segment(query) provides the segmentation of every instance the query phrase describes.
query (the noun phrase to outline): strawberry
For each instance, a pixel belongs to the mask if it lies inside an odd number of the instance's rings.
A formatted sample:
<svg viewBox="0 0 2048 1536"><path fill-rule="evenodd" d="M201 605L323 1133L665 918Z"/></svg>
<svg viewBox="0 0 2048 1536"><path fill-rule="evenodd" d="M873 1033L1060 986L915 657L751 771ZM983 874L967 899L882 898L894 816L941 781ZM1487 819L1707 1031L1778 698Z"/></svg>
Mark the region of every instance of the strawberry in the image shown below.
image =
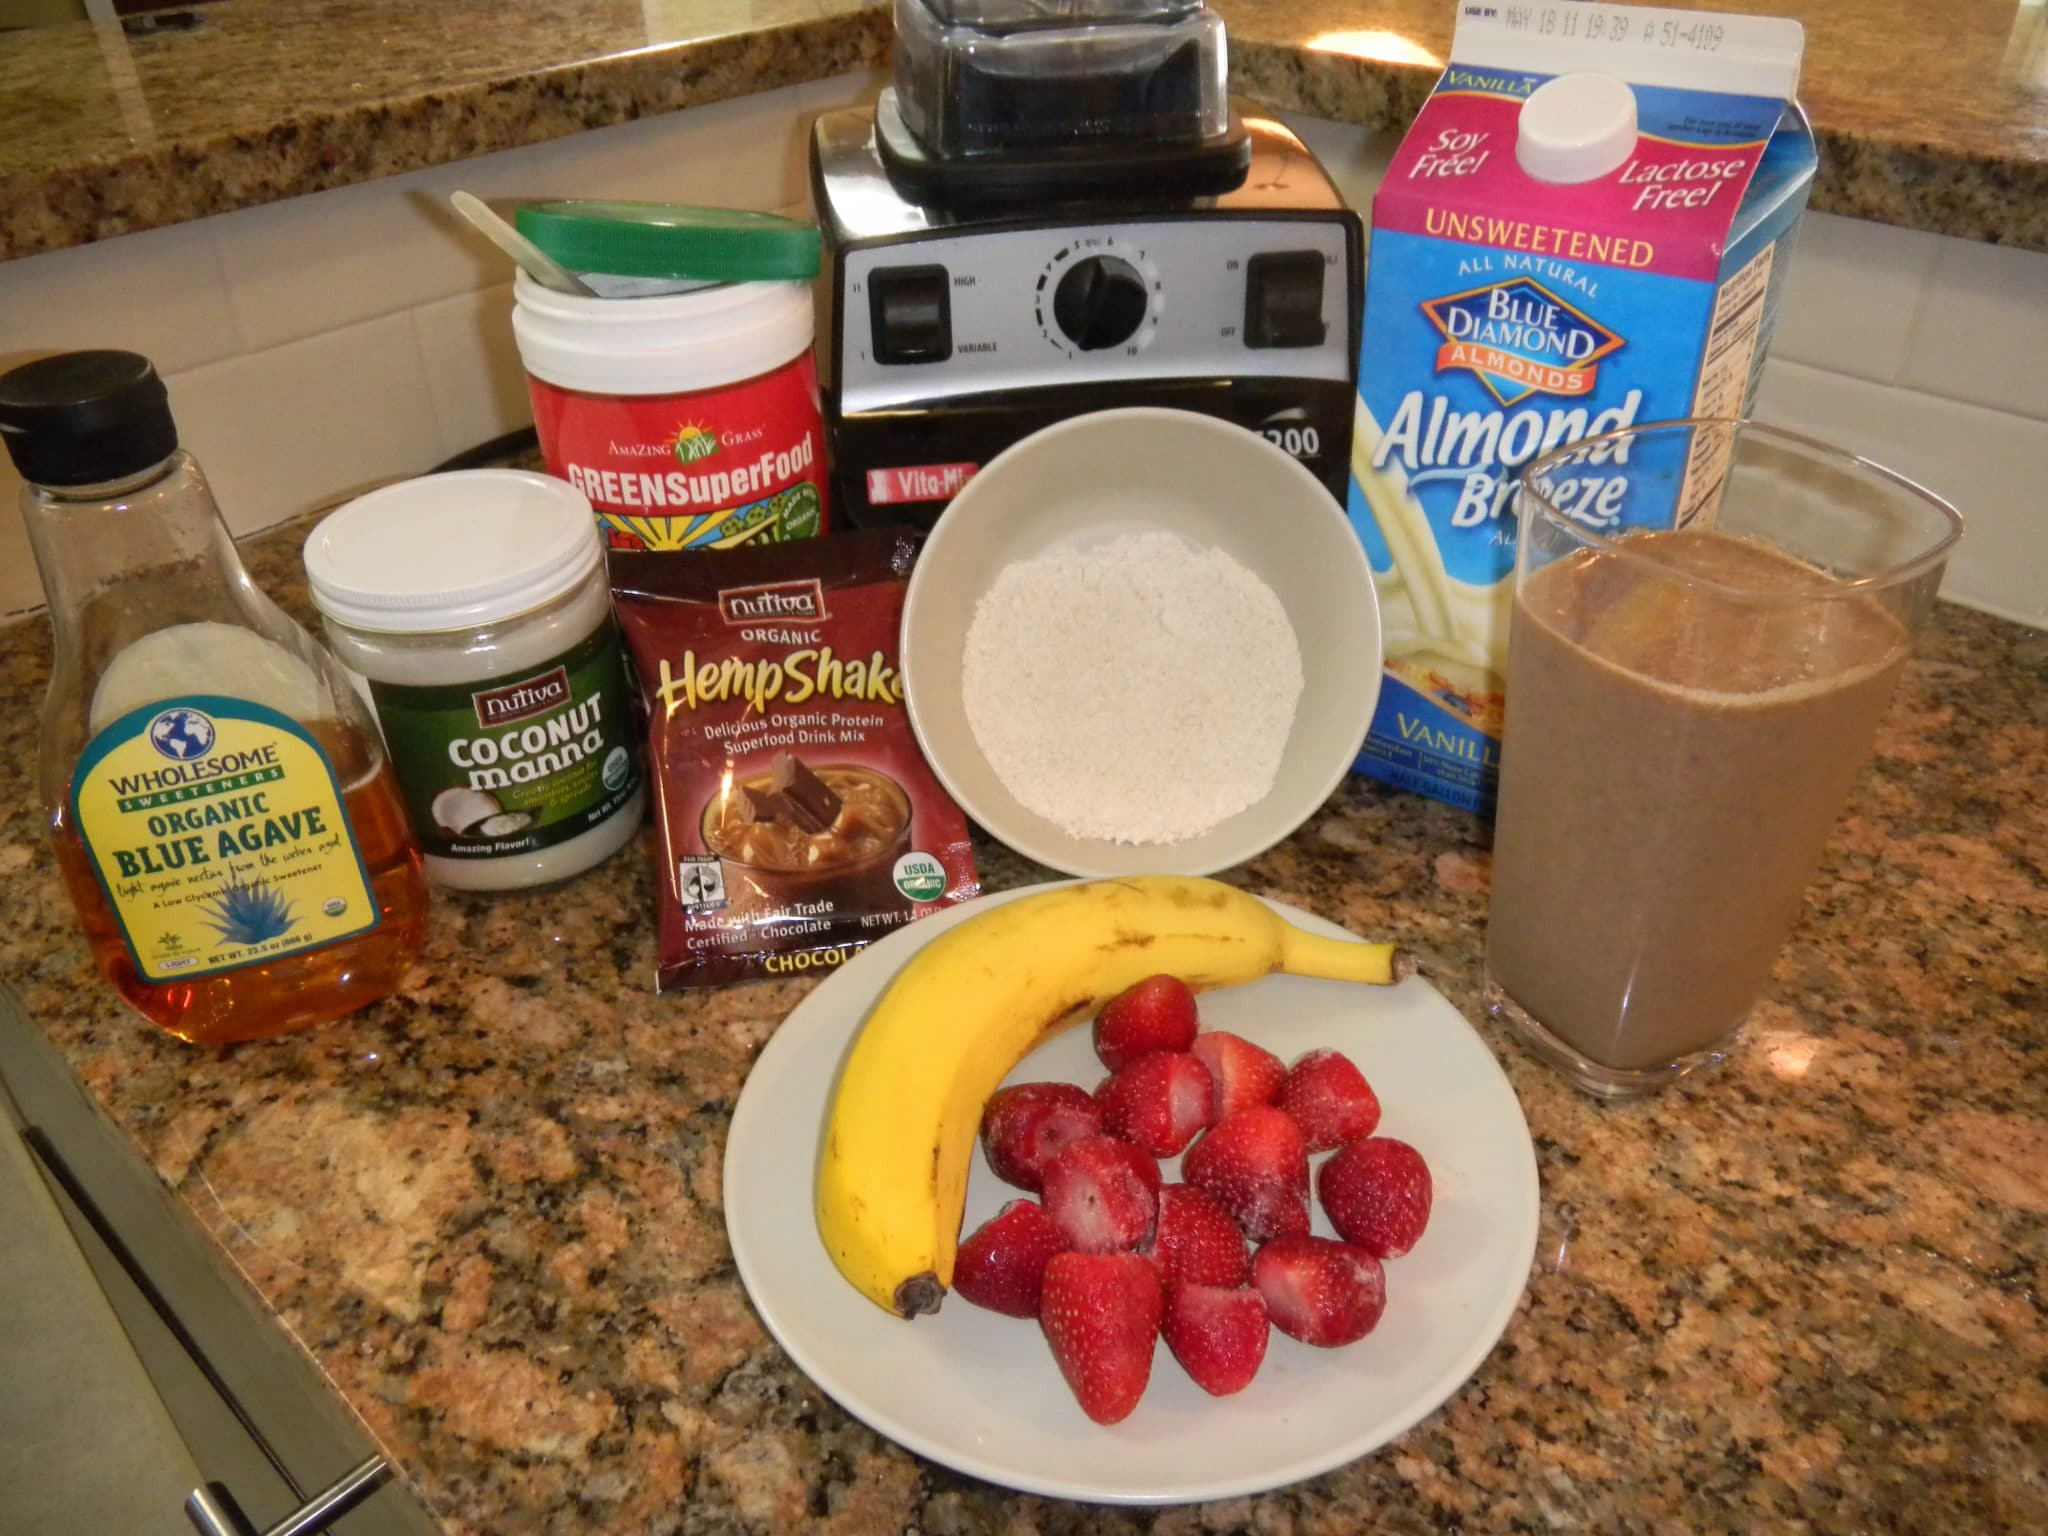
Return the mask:
<svg viewBox="0 0 2048 1536"><path fill-rule="evenodd" d="M1425 1161L1411 1145L1393 1138L1369 1137L1350 1142L1320 1168L1316 1188L1332 1224L1343 1238L1384 1260L1407 1254L1426 1228L1433 1200L1432 1180Z"/></svg>
<svg viewBox="0 0 2048 1536"><path fill-rule="evenodd" d="M1277 1237L1260 1248L1253 1260L1254 1284L1262 1296L1274 1327L1310 1345L1333 1347L1354 1342L1372 1331L1385 1307L1384 1275L1379 1261L1369 1253L1348 1244L1309 1235Z"/></svg>
<svg viewBox="0 0 2048 1536"><path fill-rule="evenodd" d="M1212 1083L1211 1125L1240 1110L1276 1101L1287 1071L1277 1056L1228 1031L1201 1033L1190 1050L1209 1070Z"/></svg>
<svg viewBox="0 0 2048 1536"><path fill-rule="evenodd" d="M1109 1001L1098 1014L1093 1027L1094 1047L1102 1062L1114 1072L1153 1051L1186 1052L1197 1036L1198 1020L1194 994L1181 980L1161 973L1142 980Z"/></svg>
<svg viewBox="0 0 2048 1536"><path fill-rule="evenodd" d="M1128 1416L1144 1393L1162 1320L1163 1298L1157 1274L1149 1262L1134 1254L1091 1254L1068 1252L1054 1256L1045 1268L1039 1320L1057 1364L1086 1415L1100 1424L1113 1424Z"/></svg>
<svg viewBox="0 0 2048 1536"><path fill-rule="evenodd" d="M1154 1237L1141 1251L1156 1263L1164 1284L1188 1283L1227 1288L1246 1284L1250 1274L1249 1257L1244 1238L1226 1210L1204 1191L1187 1184L1172 1184L1160 1190Z"/></svg>
<svg viewBox="0 0 2048 1536"><path fill-rule="evenodd" d="M981 1130L985 1154L992 1170L1003 1181L1034 1192L1042 1189L1045 1166L1060 1152L1077 1140L1101 1133L1101 1110L1092 1097L1076 1085L1042 1081L1003 1088L993 1095L984 1108Z"/></svg>
<svg viewBox="0 0 2048 1536"><path fill-rule="evenodd" d="M1308 1052L1289 1069L1276 1103L1293 1118L1301 1130L1309 1153L1328 1151L1356 1138L1369 1136L1379 1123L1381 1111L1378 1099L1360 1070L1346 1057L1334 1050L1321 1049Z"/></svg>
<svg viewBox="0 0 2048 1536"><path fill-rule="evenodd" d="M1214 1197L1253 1242L1309 1230L1308 1169L1304 1140L1291 1118L1273 1106L1253 1106L1226 1117L1192 1146L1182 1163L1184 1180Z"/></svg>
<svg viewBox="0 0 2048 1536"><path fill-rule="evenodd" d="M1266 1303L1258 1290L1249 1286L1229 1288L1182 1282L1171 1286L1166 1294L1162 1331L1169 1348L1191 1378L1209 1394L1221 1396L1239 1392L1252 1380L1264 1358L1270 1332Z"/></svg>
<svg viewBox="0 0 2048 1536"><path fill-rule="evenodd" d="M1085 1253L1100 1254L1133 1249L1150 1238L1155 1226L1160 1178L1155 1160L1126 1143L1099 1136L1080 1140L1060 1153L1045 1170L1044 1209L1070 1245Z"/></svg>
<svg viewBox="0 0 2048 1536"><path fill-rule="evenodd" d="M1208 1070L1194 1055L1160 1050L1141 1057L1118 1070L1097 1092L1105 1133L1129 1142L1158 1158L1178 1155L1208 1123L1211 1100L1211 1084Z"/></svg>
<svg viewBox="0 0 2048 1536"><path fill-rule="evenodd" d="M961 1244L956 1255L952 1286L969 1303L1011 1316L1027 1318L1038 1316L1043 1273L1050 1259L1070 1246L1038 1203L1021 1199L1012 1201Z"/></svg>

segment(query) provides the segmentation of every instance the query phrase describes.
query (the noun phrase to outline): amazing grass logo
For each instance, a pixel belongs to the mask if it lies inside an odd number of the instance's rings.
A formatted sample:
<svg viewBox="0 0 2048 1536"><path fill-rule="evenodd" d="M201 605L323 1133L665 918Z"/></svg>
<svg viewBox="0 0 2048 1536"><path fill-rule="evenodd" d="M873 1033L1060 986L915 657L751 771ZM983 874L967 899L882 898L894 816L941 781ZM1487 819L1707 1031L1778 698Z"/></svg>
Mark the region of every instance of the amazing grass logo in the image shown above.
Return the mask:
<svg viewBox="0 0 2048 1536"><path fill-rule="evenodd" d="M670 440L672 454L678 463L686 465L701 461L715 455L722 445L718 435L703 426L693 423L685 423L679 426Z"/></svg>
<svg viewBox="0 0 2048 1536"><path fill-rule="evenodd" d="M1596 386L1599 361L1620 348L1625 339L1526 276L1423 302L1420 308L1444 338L1436 355L1435 372L1470 371L1502 405L1511 406L1537 392L1573 398L1590 394Z"/></svg>

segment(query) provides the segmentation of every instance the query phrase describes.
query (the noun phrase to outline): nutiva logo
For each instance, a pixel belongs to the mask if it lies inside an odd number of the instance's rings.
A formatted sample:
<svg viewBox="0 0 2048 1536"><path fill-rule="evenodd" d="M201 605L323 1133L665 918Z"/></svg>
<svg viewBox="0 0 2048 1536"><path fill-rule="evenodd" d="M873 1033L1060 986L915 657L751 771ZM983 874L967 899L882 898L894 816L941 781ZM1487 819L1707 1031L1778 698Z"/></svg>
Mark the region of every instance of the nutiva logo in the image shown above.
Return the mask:
<svg viewBox="0 0 2048 1536"><path fill-rule="evenodd" d="M1420 307L1444 338L1436 356L1435 371L1470 370L1501 404L1511 406L1537 392L1565 396L1588 395L1596 386L1598 361L1624 345L1624 339L1525 275L1502 282L1424 302Z"/></svg>
<svg viewBox="0 0 2048 1536"><path fill-rule="evenodd" d="M821 583L813 579L722 590L718 595L721 617L729 625L749 625L768 621L819 622L827 617Z"/></svg>
<svg viewBox="0 0 2048 1536"><path fill-rule="evenodd" d="M472 701L479 727L486 729L530 719L571 702L572 692L566 668L559 666L549 671L496 689L472 693Z"/></svg>

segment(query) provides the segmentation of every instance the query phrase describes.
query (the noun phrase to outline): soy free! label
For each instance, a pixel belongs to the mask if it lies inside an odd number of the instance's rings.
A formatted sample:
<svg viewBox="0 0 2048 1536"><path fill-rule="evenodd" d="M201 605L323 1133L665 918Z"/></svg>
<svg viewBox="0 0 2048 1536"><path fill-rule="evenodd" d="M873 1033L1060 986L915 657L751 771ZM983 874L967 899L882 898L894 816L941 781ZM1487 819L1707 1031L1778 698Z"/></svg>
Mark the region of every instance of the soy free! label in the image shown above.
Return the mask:
<svg viewBox="0 0 2048 1536"><path fill-rule="evenodd" d="M298 722L263 706L213 695L166 700L124 715L94 736L80 758L71 792L71 818L141 975L151 982L182 981L317 948L374 929L381 919L343 804L343 789L324 750Z"/></svg>

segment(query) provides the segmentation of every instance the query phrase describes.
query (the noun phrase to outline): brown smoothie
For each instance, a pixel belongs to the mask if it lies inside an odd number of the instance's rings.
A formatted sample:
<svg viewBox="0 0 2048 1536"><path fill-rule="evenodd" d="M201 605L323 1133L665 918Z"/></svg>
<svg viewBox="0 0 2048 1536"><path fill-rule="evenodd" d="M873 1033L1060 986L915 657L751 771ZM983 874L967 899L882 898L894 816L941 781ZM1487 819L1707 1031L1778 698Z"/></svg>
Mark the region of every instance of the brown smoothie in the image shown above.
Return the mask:
<svg viewBox="0 0 2048 1536"><path fill-rule="evenodd" d="M1770 547L1713 531L1633 533L1623 541L1634 558L1585 550L1530 576L1516 597L1487 954L1492 978L1526 1012L1593 1062L1623 1071L1658 1066L1711 1045L1734 1031L1763 987L1834 820L1861 765L1907 649L1905 629L1868 597L1844 596L1833 579ZM1766 602L1728 588L1784 594Z"/></svg>

